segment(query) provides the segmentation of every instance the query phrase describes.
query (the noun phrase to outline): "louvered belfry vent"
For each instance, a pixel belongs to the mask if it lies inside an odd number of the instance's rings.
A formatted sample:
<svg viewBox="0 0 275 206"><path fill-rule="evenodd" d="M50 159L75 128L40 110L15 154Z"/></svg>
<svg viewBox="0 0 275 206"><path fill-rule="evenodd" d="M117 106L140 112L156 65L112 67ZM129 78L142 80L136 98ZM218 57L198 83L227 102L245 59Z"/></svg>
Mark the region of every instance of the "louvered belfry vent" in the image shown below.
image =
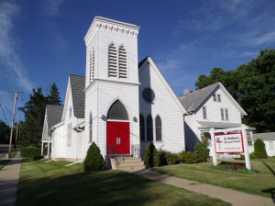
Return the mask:
<svg viewBox="0 0 275 206"><path fill-rule="evenodd" d="M114 45L115 44L111 44L109 47L109 60L108 58L109 62L109 77L117 77L117 51Z"/></svg>
<svg viewBox="0 0 275 206"><path fill-rule="evenodd" d="M94 74L95 70L94 72L95 68L95 52L93 48L92 53L91 62L92 66L91 73L91 79L94 80Z"/></svg>
<svg viewBox="0 0 275 206"><path fill-rule="evenodd" d="M127 58L126 51L124 47L125 46L121 46L119 49L119 57L118 55L119 61L119 78L127 78Z"/></svg>

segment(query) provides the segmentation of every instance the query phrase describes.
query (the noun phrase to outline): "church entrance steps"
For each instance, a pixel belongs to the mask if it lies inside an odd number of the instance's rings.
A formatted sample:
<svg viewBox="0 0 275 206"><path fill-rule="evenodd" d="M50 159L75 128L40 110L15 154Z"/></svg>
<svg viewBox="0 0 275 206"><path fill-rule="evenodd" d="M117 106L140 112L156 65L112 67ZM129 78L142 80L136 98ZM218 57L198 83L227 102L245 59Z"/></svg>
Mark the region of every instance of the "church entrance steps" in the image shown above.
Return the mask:
<svg viewBox="0 0 275 206"><path fill-rule="evenodd" d="M128 157L118 157L114 158L111 158L111 161L112 169L116 169L126 171L139 171L145 169L144 162L140 159L142 158Z"/></svg>

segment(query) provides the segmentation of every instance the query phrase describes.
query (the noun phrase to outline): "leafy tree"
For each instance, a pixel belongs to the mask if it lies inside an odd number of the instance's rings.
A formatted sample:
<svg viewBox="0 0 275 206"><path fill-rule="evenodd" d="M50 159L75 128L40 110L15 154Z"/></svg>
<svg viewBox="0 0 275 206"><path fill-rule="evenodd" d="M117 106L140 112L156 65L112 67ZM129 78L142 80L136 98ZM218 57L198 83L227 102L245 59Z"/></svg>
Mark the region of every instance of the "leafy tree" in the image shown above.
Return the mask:
<svg viewBox="0 0 275 206"><path fill-rule="evenodd" d="M11 129L10 128L4 121L0 120L0 143L4 144L8 144L9 142Z"/></svg>
<svg viewBox="0 0 275 206"><path fill-rule="evenodd" d="M220 68L213 68L208 76L204 74L200 75L195 85L196 85L198 89L202 88L217 82L221 82L229 92L245 110L248 115L243 118L244 123L256 128L257 133L274 131L275 125L275 50L263 50L258 57L247 64L240 65L239 67L231 71L225 71Z"/></svg>
<svg viewBox="0 0 275 206"><path fill-rule="evenodd" d="M158 156L157 151L153 143L151 141L149 144L148 142L145 152L144 159L144 163L146 167L146 168L150 168L160 164L159 161L159 154Z"/></svg>
<svg viewBox="0 0 275 206"><path fill-rule="evenodd" d="M105 162L101 154L100 150L97 145L93 142L90 146L87 152L87 154L84 161L84 171L100 171L105 169Z"/></svg>
<svg viewBox="0 0 275 206"><path fill-rule="evenodd" d="M254 144L254 153L256 156L257 157L261 159L267 158L267 154L265 149L265 145L263 141L261 139L257 139Z"/></svg>
<svg viewBox="0 0 275 206"><path fill-rule="evenodd" d="M53 83L51 87L50 94L48 97L48 104L55 105L61 105L61 101L62 103L58 89L55 83Z"/></svg>

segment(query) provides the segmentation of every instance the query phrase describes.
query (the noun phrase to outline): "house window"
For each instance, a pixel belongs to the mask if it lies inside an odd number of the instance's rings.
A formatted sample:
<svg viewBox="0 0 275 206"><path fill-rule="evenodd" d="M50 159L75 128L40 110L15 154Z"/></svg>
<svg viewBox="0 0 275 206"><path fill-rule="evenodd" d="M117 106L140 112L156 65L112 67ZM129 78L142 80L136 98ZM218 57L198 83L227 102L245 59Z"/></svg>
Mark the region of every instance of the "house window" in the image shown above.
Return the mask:
<svg viewBox="0 0 275 206"><path fill-rule="evenodd" d="M109 47L108 62L109 71L108 74L109 77L117 77L117 51L114 45L115 44L111 44Z"/></svg>
<svg viewBox="0 0 275 206"><path fill-rule="evenodd" d="M72 127L71 122L68 126L67 139L67 146L70 147L71 146L72 138Z"/></svg>
<svg viewBox="0 0 275 206"><path fill-rule="evenodd" d="M225 109L225 118L228 122L229 118L228 109Z"/></svg>
<svg viewBox="0 0 275 206"><path fill-rule="evenodd" d="M216 94L213 94L213 100L215 103L217 99L216 98Z"/></svg>
<svg viewBox="0 0 275 206"><path fill-rule="evenodd" d="M157 116L155 121L156 129L155 127L156 131L156 141L162 141L162 124L160 116Z"/></svg>
<svg viewBox="0 0 275 206"><path fill-rule="evenodd" d="M271 141L270 140L269 145L270 150L274 150L274 143L275 142Z"/></svg>
<svg viewBox="0 0 275 206"><path fill-rule="evenodd" d="M147 141L153 141L153 121L151 116L150 114L147 118L147 122L146 120L147 124Z"/></svg>
<svg viewBox="0 0 275 206"><path fill-rule="evenodd" d="M127 78L127 58L126 51L124 47L125 46L121 46L119 49L118 62L119 60L119 78Z"/></svg>
<svg viewBox="0 0 275 206"><path fill-rule="evenodd" d="M218 101L219 102L221 102L221 95L219 94L217 95Z"/></svg>
<svg viewBox="0 0 275 206"><path fill-rule="evenodd" d="M145 141L145 130L144 119L143 115L140 114L140 141Z"/></svg>
<svg viewBox="0 0 275 206"><path fill-rule="evenodd" d="M224 118L224 109L221 109L221 119L223 122Z"/></svg>
<svg viewBox="0 0 275 206"><path fill-rule="evenodd" d="M89 142L92 142L93 130L93 120L92 113L90 113L90 115L89 119L90 117L89 122Z"/></svg>
<svg viewBox="0 0 275 206"><path fill-rule="evenodd" d="M203 119L207 119L207 112L206 107L203 107Z"/></svg>

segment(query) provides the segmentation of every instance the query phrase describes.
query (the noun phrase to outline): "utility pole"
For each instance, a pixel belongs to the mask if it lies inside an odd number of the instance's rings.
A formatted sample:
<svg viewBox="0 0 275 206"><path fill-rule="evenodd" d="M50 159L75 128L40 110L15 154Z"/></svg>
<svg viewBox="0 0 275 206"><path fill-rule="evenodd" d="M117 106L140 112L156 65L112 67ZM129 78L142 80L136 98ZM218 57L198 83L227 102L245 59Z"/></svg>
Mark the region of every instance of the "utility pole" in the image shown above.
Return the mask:
<svg viewBox="0 0 275 206"><path fill-rule="evenodd" d="M16 107L18 97L18 93L19 94L24 92L20 92L16 91L13 93L15 93L15 97L14 101L13 112L11 123L11 132L10 136L9 149L9 158L11 158L11 148L12 142L13 130L14 122Z"/></svg>

